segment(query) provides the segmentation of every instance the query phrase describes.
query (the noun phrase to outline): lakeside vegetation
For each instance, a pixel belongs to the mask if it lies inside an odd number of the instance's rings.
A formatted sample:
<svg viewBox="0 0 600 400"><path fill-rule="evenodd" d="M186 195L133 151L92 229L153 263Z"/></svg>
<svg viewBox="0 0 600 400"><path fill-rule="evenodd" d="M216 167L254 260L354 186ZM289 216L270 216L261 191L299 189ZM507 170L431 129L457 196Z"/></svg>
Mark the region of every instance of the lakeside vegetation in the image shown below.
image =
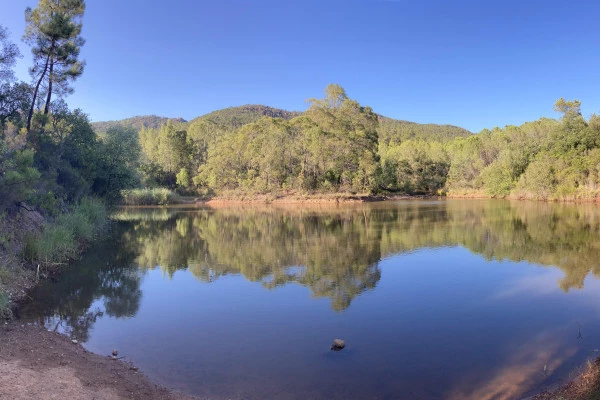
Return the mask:
<svg viewBox="0 0 600 400"><path fill-rule="evenodd" d="M120 194L122 199L122 204L132 206L155 205L167 205L180 203L181 199L178 194L165 188L145 188L143 189L136 189L122 190Z"/></svg>
<svg viewBox="0 0 600 400"><path fill-rule="evenodd" d="M348 97L340 85L328 85L324 99L312 99L306 113L293 113L262 106L245 106L220 110L184 123L167 122L158 128L142 128L139 133L138 177L144 187L164 187L185 195L193 195L242 198L254 195L324 195L332 193L359 194L447 195L461 197L502 197L543 200L593 200L600 197L600 117L594 113L587 120L581 115L581 102L558 99L553 108L563 116L559 119L543 118L517 126L498 127L475 134L455 126L411 123L383 117Z"/></svg>
<svg viewBox="0 0 600 400"><path fill-rule="evenodd" d="M26 242L23 254L28 261L34 264L50 267L54 267L78 256L82 247L88 244L96 238L99 232L107 224L107 217L105 205L97 199L91 198L84 198L67 212L61 214L51 222L44 225L39 231L35 231L27 235Z"/></svg>
<svg viewBox="0 0 600 400"><path fill-rule="evenodd" d="M109 129L100 137L92 127L86 114L80 109L70 110L63 98L73 91L72 83L84 72L85 61L80 58L80 51L85 42L81 36L82 22L85 6L84 0L57 2L41 0L36 7L25 9L26 28L22 39L32 48L31 83L17 81L13 72L17 59L22 57L17 46L12 42L8 30L0 26L0 314L9 315L10 302L24 295L24 289L31 285L47 267L59 265L77 256L84 246L94 239L98 231L106 222L106 204L119 200L121 190L136 187L139 183L136 161L130 159L129 154L138 152L137 131L130 129Z"/></svg>

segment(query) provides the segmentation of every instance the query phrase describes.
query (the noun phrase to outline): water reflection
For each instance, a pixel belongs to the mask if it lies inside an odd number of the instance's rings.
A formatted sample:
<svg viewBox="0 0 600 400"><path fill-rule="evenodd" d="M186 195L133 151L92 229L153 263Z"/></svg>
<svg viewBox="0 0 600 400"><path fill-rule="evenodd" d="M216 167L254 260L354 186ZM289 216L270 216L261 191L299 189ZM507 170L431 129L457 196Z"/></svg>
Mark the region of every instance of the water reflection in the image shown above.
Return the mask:
<svg viewBox="0 0 600 400"><path fill-rule="evenodd" d="M138 264L145 269L161 268L168 275L187 268L202 281L210 282L225 274L240 273L248 280L260 282L267 288L294 282L310 287L316 297L331 297L333 310L343 310L364 290L374 288L380 278L378 263L384 257L421 248L460 245L491 260L527 261L542 265L559 267L566 275L558 284L563 290L582 287L586 275L600 276L600 212L595 205L567 205L543 203L497 201L447 201L427 203L422 202L402 203L391 208L389 204L344 208L304 209L264 207L190 211L169 209L151 210L125 210L114 216L117 220L130 222L133 227L126 233L124 240L138 245Z"/></svg>
<svg viewBox="0 0 600 400"><path fill-rule="evenodd" d="M105 315L118 318L132 317L137 313L142 295L140 285L142 276L135 261L138 255L136 246L124 239L124 235L127 230L125 226L115 225L110 236L86 253L85 257L54 282L41 285L30 294L32 301L21 308L21 313L27 316L36 315L50 328L61 331L84 342L88 340L89 331L98 318Z"/></svg>
<svg viewBox="0 0 600 400"><path fill-rule="evenodd" d="M30 294L33 300L21 313L43 319L47 327L59 329L95 346L124 348L149 375L169 385L211 398L399 398L515 399L553 377L564 377L599 344L591 341L600 335L600 311L594 289L600 286L593 278L600 276L600 210L597 206L499 201L446 201L371 204L339 207L283 207L126 209L116 213L111 237L99 244L53 283L42 286ZM351 345L333 359L327 350L331 339L341 331ZM575 336L580 325L584 331L584 340ZM322 301L308 301L307 294Z"/></svg>
<svg viewBox="0 0 600 400"><path fill-rule="evenodd" d="M208 210L175 214L170 218L163 218L159 221L138 220L128 211L116 217L129 220L134 224L124 239L139 245L137 262L143 270L160 268L171 277L177 270L188 269L201 281L210 282L226 274L241 274L250 281L261 282L265 288L273 288L293 282L310 288L314 296L330 298L332 308L337 311L345 310L354 298L362 292L375 287L381 276L378 264L380 258L381 229L376 228L378 221L371 220L371 212L361 212L358 219L355 210L320 213L306 211L280 210L253 210L243 211L227 209L218 211Z"/></svg>

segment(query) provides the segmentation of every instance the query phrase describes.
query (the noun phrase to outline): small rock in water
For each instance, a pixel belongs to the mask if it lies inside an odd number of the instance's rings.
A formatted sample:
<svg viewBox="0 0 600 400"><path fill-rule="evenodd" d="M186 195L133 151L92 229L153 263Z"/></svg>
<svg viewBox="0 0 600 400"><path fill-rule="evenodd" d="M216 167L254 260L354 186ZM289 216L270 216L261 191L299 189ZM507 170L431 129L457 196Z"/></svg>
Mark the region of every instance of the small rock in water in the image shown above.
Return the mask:
<svg viewBox="0 0 600 400"><path fill-rule="evenodd" d="M74 339L72 341L73 344L78 344L78 341Z"/></svg>
<svg viewBox="0 0 600 400"><path fill-rule="evenodd" d="M112 354L112 355L116 357L117 355L118 357L118 351L117 349L113 349Z"/></svg>
<svg viewBox="0 0 600 400"><path fill-rule="evenodd" d="M331 350L335 351L339 351L343 349L345 346L345 341L341 339L334 339L333 343L331 347Z"/></svg>

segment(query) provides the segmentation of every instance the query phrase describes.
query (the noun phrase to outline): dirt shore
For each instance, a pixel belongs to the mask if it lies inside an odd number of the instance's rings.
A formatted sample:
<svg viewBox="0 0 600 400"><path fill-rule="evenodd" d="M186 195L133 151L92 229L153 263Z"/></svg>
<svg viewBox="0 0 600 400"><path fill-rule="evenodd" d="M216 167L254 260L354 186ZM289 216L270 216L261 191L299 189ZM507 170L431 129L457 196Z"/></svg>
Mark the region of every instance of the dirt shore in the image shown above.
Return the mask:
<svg viewBox="0 0 600 400"><path fill-rule="evenodd" d="M544 392L532 397L531 400L596 400L600 399L600 358L598 358L593 361L590 361L584 371L577 378L563 386L551 391Z"/></svg>
<svg viewBox="0 0 600 400"><path fill-rule="evenodd" d="M192 203L212 206L227 205L261 204L302 205L322 204L323 205L352 204L376 202L400 200L411 200L437 198L437 196L423 195L402 196L398 195L377 196L373 195L309 195L305 196L299 195L280 195L274 196L260 195L254 196L230 197L225 196L206 199L195 199Z"/></svg>
<svg viewBox="0 0 600 400"><path fill-rule="evenodd" d="M21 400L37 399L42 400L58 399L81 400L118 400L122 399L149 400L191 400L198 399L179 393L172 392L151 382L134 366L122 361L88 352L79 344L75 344L67 337L58 333L48 331L41 326L21 324L16 321L0 324L0 399Z"/></svg>

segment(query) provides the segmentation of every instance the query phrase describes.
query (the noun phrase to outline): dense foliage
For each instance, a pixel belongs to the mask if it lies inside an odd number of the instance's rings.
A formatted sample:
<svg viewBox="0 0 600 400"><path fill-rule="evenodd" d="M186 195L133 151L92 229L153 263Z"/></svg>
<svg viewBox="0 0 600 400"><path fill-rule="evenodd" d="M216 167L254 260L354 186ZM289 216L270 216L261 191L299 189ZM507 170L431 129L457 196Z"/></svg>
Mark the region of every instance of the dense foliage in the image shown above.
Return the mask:
<svg viewBox="0 0 600 400"><path fill-rule="evenodd" d="M146 116L138 116L116 121L108 121L92 122L91 124L94 130L101 136L112 128L125 128L123 129L132 128L137 132L144 128L149 129L157 129L164 125L169 121L170 121L176 124L186 124L185 120L181 118L171 118L161 117L154 115L150 115Z"/></svg>
<svg viewBox="0 0 600 400"><path fill-rule="evenodd" d="M273 108L268 106L260 105L243 105L245 106L231 107L215 111L212 112L199 117L190 122L194 122L200 119L207 120L219 125L234 128L238 128L246 124L258 121L263 117L278 118L289 120L302 114L303 113Z"/></svg>
<svg viewBox="0 0 600 400"><path fill-rule="evenodd" d="M559 120L545 118L517 126L485 130L475 136L464 129L448 125L417 124L378 116L370 109L348 98L340 85L328 85L324 100L312 100L308 110L301 114L278 114L282 118L264 117L265 108L240 107L223 110L195 119L189 125L169 123L157 129L141 129L140 136L142 155L141 172L147 185L164 186L185 193L308 193L340 192L359 193L447 194L457 196L481 196L568 200L598 197L600 180L600 117L593 115L587 120L581 115L579 102L559 99L554 108L564 116ZM249 121L239 127L237 121Z"/></svg>
<svg viewBox="0 0 600 400"><path fill-rule="evenodd" d="M143 151L142 170L148 183L189 190L206 189L217 192L234 191L261 193L285 190L306 191L337 191L368 192L376 188L378 175L377 134L378 118L371 110L350 99L339 85L329 85L326 90L327 97L322 100L311 100L311 106L306 112L291 119L263 117L238 128L226 118L217 118L217 122L207 116L193 120L185 130L169 122L159 129L151 130L143 129L140 133L140 143ZM242 117L247 116L248 108L242 106ZM231 110L219 115L228 115Z"/></svg>

